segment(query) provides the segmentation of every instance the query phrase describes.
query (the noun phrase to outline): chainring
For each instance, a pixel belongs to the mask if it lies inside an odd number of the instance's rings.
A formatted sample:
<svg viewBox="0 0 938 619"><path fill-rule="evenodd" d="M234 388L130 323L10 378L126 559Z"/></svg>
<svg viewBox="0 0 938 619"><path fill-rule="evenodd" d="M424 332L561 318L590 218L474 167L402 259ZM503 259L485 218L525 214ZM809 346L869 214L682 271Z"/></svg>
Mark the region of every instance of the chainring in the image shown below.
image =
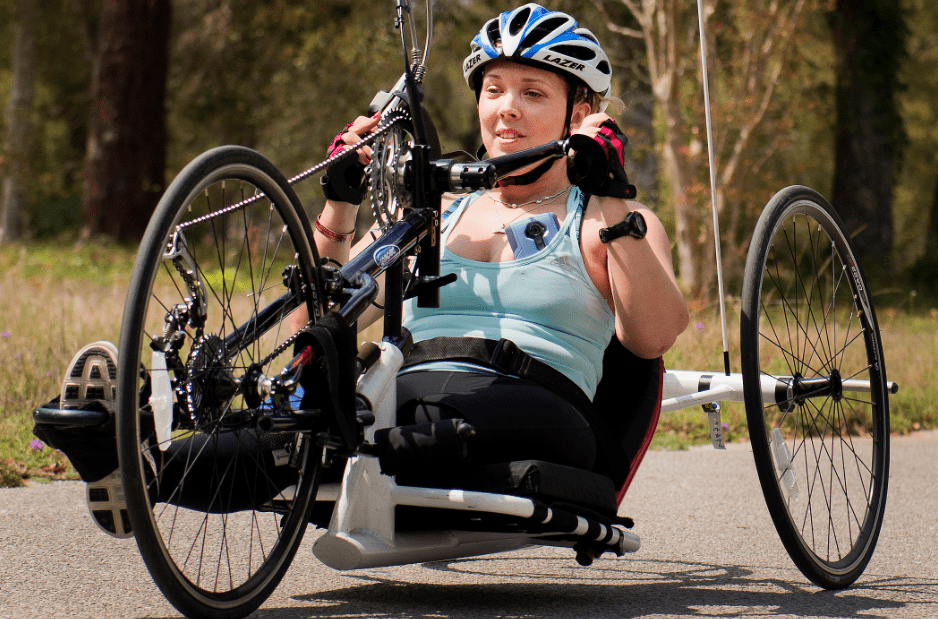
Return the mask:
<svg viewBox="0 0 938 619"><path fill-rule="evenodd" d="M373 146L372 160L368 167L373 212L380 227L384 231L401 219L404 211L413 206L413 194L405 187L404 178L405 167L413 158L413 146L414 140L410 122L399 122L386 133L377 139Z"/></svg>

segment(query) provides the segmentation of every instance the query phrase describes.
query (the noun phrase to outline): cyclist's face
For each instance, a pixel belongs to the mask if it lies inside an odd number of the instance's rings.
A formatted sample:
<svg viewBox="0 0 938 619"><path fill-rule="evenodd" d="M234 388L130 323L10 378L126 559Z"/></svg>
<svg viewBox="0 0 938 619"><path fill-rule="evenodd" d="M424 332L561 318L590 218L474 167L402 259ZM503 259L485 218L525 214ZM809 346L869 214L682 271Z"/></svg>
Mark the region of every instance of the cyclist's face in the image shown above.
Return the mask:
<svg viewBox="0 0 938 619"><path fill-rule="evenodd" d="M486 67L479 99L479 113L482 137L486 149L492 156L496 156L538 146L563 137L567 100L567 84L560 76L552 72L504 60L497 60Z"/></svg>

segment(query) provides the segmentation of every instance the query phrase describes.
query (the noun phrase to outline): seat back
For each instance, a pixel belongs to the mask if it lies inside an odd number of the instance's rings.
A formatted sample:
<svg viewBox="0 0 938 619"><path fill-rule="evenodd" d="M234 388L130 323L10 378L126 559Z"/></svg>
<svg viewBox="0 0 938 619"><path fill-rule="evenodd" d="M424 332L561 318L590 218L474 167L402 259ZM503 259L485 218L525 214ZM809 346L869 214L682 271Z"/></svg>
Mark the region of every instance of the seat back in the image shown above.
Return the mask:
<svg viewBox="0 0 938 619"><path fill-rule="evenodd" d="M621 502L652 440L660 414L664 367L662 358L644 359L637 356L622 345L614 334L604 354L602 377L593 400L594 407L622 446L628 460L628 473L623 485L618 489L617 502Z"/></svg>

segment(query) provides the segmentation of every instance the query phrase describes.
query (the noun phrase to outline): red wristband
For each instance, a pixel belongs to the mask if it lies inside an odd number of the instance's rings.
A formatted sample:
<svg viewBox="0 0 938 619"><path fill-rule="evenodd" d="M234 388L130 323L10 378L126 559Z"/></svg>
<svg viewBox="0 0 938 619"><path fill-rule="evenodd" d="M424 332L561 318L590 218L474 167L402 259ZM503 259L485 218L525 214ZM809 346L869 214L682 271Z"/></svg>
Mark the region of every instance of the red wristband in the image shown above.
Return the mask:
<svg viewBox="0 0 938 619"><path fill-rule="evenodd" d="M354 228L350 233L338 233L328 228L320 222L319 216L317 218L315 224L316 230L328 239L340 243L350 241L353 239L355 232Z"/></svg>

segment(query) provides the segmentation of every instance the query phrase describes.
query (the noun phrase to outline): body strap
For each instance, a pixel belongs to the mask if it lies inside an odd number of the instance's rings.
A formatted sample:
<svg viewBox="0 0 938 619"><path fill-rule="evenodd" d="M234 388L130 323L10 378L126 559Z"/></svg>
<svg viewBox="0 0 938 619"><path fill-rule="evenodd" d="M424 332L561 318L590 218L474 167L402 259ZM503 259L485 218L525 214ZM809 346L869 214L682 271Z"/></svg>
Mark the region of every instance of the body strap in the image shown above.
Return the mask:
<svg viewBox="0 0 938 619"><path fill-rule="evenodd" d="M629 476L629 459L606 421L583 391L571 380L554 368L526 353L513 342L503 338L498 341L480 338L464 337L437 337L415 343L405 358L402 369L433 361L459 361L468 362L534 382L561 397L581 413L591 427L596 438L599 457L593 471L609 476L619 488Z"/></svg>

